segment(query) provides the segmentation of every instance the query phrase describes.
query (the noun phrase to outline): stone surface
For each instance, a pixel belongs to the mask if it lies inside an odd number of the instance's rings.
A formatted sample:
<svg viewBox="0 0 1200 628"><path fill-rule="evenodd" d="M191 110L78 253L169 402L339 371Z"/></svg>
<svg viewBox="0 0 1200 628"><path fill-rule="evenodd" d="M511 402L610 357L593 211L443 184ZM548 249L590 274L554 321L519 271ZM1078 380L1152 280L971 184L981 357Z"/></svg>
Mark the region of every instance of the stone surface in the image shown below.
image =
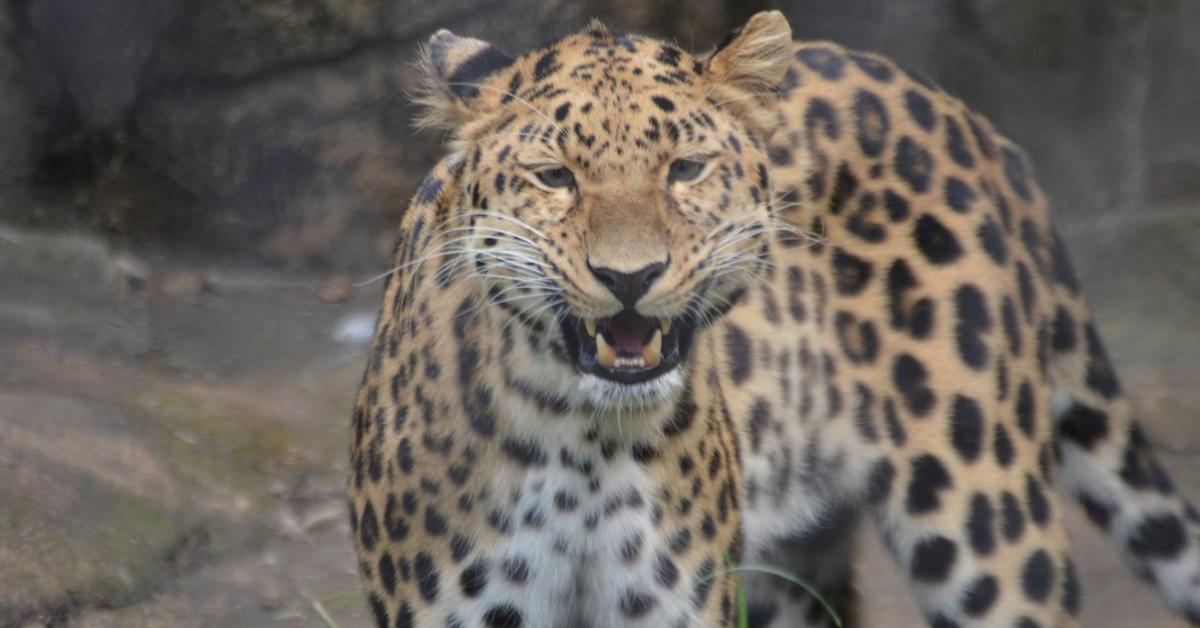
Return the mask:
<svg viewBox="0 0 1200 628"><path fill-rule="evenodd" d="M414 5L367 0L344 3L283 0L261 3L225 1L190 4L173 25L147 73L146 88L134 118L131 139L140 154L188 197L197 228L193 236L242 254L281 265L320 264L363 269L385 257L392 243L390 235L380 236L381 224L393 224L437 150L436 138L416 136L408 121L413 112L405 96L414 87L412 63L419 45L437 27L455 28L466 33L502 38L527 20L539 21L549 32L583 22L584 14L572 3L529 1L482 6L462 1ZM536 46L541 35L530 33L508 38L516 50Z"/></svg>
<svg viewBox="0 0 1200 628"><path fill-rule="evenodd" d="M24 69L15 43L18 29L12 14L0 8L0 94L5 94L0 100L0 202L13 196L17 187L29 177L34 169L33 163L35 128L39 125L40 119L34 109L34 102Z"/></svg>
<svg viewBox="0 0 1200 628"><path fill-rule="evenodd" d="M343 497L347 426L343 419L361 369L361 347L353 350L353 360L334 350L324 322L301 316L272 325L301 331L312 340L287 339L287 330L267 336L276 356L237 350L217 321L198 329L178 320L164 327L207 338L225 349L225 361L211 359L193 345L165 346L163 352L141 359L123 357L119 352L85 353L31 329L22 334L0 334L0 466L6 478L0 492L0 626L26 620L36 626L311 626L317 623L314 600L336 614L343 628L365 626L365 609L358 588ZM158 314L159 323L226 310L268 312L252 299L240 307L193 309L196 300L183 298ZM235 302L254 292L226 287L219 299ZM224 369L234 359L254 374ZM329 310L305 291L310 308ZM308 345L307 351L285 350L288 344Z"/></svg>
<svg viewBox="0 0 1200 628"><path fill-rule="evenodd" d="M417 174L423 151L411 142L396 139L412 137L404 123L407 56L398 50L379 48L296 73L281 73L245 83L225 86L187 85L159 94L144 105L134 121L140 150L168 180L183 189L197 218L194 238L248 259L267 259L286 265L315 260L338 260L361 267L379 258L386 245L374 239L378 232L355 222L395 219Z"/></svg>
<svg viewBox="0 0 1200 628"><path fill-rule="evenodd" d="M1200 125L1195 120L1195 112L1200 110L1200 39L1193 35L1200 26L1200 3L1184 0L1158 0L1150 29L1150 90L1148 100L1148 114L1145 118L1146 141L1150 148L1149 178L1150 194L1158 200L1200 197Z"/></svg>
<svg viewBox="0 0 1200 628"><path fill-rule="evenodd" d="M149 271L135 259L113 253L108 245L98 238L82 236L58 236L0 227L0 327L0 336L18 337L31 334L94 350L133 354L147 350L145 302L139 291L149 278Z"/></svg>
<svg viewBox="0 0 1200 628"><path fill-rule="evenodd" d="M445 26L506 41L517 51L536 46L546 32L565 31L586 21L582 4L533 0L485 5L461 0L416 5L378 0L245 2L236 0L206 2L127 0L99 4L80 0L31 0L0 5L0 86L7 94L0 108L0 160L15 183L0 187L0 218L17 223L104 230L135 244L162 242L212 256L290 267L309 265L364 269L386 257L391 243L381 226L394 224L409 192L435 156L437 137L414 139L406 96L418 47L437 27ZM29 132L32 110L48 120L36 134ZM30 192L41 196L41 203L20 203ZM535 32L522 27L531 20L546 28ZM32 209L48 202L60 208L50 212Z"/></svg>
<svg viewBox="0 0 1200 628"><path fill-rule="evenodd" d="M109 0L99 3L88 0L36 0L28 4L27 18L32 39L27 48L39 62L38 68L46 75L39 78L59 89L77 120L86 129L112 129L122 124L135 103L143 68L162 35L175 16L179 0Z"/></svg>
<svg viewBox="0 0 1200 628"><path fill-rule="evenodd" d="M100 405L50 394L28 394L0 391L0 466L6 481L0 484L0 503L5 504L0 520L0 625L27 618L69 613L72 607L103 604L124 605L138 598L138 592L169 576L177 560L186 562L189 543L202 543L207 530L194 515L170 462L140 441L146 437L129 418Z"/></svg>

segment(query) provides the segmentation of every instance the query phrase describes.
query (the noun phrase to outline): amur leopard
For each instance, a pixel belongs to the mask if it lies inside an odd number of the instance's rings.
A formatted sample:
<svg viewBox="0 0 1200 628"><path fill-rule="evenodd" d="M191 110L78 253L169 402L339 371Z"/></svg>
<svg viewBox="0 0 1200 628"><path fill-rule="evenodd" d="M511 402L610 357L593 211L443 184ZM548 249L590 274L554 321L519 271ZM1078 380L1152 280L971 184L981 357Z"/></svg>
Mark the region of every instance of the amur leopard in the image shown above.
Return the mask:
<svg viewBox="0 0 1200 628"><path fill-rule="evenodd" d="M801 578L854 625L853 535L859 515L868 514L908 579L931 626L1077 626L1081 594L1062 525L1062 493L1078 501L1133 569L1153 582L1176 611L1200 623L1200 518L1176 493L1132 415L1024 154L963 103L883 58L825 43L795 42L780 12L757 14L713 51L695 56L667 42L612 30L599 23L514 59L482 41L439 31L429 41L423 58L425 122L448 132L448 151L417 191L406 214L353 421L351 519L370 610L381 628L729 626L735 622L739 578L753 626L828 625L832 620L805 590L771 575L736 572L737 565L770 563Z"/></svg>

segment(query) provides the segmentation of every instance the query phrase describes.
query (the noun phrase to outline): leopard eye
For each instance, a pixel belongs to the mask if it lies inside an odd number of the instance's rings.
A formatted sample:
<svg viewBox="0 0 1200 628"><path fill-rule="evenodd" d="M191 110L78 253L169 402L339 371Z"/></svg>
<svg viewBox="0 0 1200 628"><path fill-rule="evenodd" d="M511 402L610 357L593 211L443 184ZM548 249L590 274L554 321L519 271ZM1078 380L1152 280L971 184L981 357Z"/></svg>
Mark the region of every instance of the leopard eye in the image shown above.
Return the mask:
<svg viewBox="0 0 1200 628"><path fill-rule="evenodd" d="M686 159L677 159L669 166L668 178L669 182L686 182L695 180L704 170L705 162Z"/></svg>
<svg viewBox="0 0 1200 628"><path fill-rule="evenodd" d="M542 184L550 188L566 188L574 186L575 180L573 174L568 168L560 166L537 171L535 175Z"/></svg>

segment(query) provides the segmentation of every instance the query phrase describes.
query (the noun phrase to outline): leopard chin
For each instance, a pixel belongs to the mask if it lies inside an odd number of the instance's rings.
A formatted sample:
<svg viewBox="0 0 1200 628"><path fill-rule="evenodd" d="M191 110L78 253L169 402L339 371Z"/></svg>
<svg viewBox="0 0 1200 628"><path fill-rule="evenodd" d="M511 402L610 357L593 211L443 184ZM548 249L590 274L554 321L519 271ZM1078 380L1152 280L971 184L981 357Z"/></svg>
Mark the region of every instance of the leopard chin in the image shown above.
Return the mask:
<svg viewBox="0 0 1200 628"><path fill-rule="evenodd" d="M668 406L675 403L685 387L685 380L681 368L677 366L646 380L634 383L620 382L593 374L583 374L579 379L578 390L588 401L591 406L602 413L641 411L650 411Z"/></svg>

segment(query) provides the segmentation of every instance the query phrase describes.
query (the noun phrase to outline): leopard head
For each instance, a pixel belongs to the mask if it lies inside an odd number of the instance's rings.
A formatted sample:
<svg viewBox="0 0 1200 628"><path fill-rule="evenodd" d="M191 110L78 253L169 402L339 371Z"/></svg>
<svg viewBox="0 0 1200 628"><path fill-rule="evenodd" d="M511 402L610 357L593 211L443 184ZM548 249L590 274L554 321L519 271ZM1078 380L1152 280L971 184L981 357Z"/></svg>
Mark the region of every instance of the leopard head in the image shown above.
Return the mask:
<svg viewBox="0 0 1200 628"><path fill-rule="evenodd" d="M483 283L489 306L549 339L569 368L556 367L602 402L645 402L678 385L697 333L724 313L763 272L778 221L765 140L781 124L777 88L791 60L791 27L778 11L757 14L710 53L697 57L666 42L613 31L596 21L586 29L514 60L486 42L441 31L431 37L423 59L425 123L445 128L461 166L455 207L443 227L442 241L466 274Z"/></svg>

